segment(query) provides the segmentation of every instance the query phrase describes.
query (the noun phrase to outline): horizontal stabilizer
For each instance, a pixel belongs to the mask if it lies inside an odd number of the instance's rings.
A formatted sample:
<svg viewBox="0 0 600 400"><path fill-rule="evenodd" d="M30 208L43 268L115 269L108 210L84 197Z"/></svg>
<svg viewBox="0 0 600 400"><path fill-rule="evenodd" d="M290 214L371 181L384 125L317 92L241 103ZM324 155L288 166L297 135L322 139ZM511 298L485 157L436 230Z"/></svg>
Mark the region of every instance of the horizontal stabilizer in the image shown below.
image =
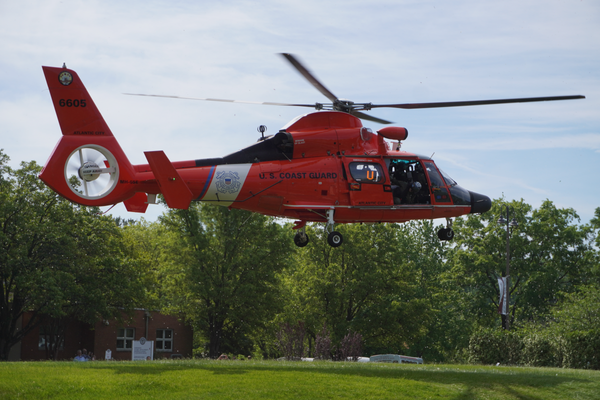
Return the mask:
<svg viewBox="0 0 600 400"><path fill-rule="evenodd" d="M144 152L147 159L160 188L162 194L169 208L188 209L193 196L191 191L167 157L163 151Z"/></svg>

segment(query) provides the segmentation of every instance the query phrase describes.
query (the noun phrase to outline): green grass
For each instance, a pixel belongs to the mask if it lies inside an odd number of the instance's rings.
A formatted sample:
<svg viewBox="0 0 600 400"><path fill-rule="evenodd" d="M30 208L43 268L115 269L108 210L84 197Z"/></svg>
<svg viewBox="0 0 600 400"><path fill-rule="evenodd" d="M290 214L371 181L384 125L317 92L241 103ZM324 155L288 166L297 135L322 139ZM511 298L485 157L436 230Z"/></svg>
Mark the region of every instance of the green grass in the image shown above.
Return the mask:
<svg viewBox="0 0 600 400"><path fill-rule="evenodd" d="M184 360L179 361L125 362L30 362L0 363L0 399L194 399L198 398L237 399L303 398L308 399L487 399L600 399L600 371L535 368L469 366L347 363L319 362L231 361Z"/></svg>

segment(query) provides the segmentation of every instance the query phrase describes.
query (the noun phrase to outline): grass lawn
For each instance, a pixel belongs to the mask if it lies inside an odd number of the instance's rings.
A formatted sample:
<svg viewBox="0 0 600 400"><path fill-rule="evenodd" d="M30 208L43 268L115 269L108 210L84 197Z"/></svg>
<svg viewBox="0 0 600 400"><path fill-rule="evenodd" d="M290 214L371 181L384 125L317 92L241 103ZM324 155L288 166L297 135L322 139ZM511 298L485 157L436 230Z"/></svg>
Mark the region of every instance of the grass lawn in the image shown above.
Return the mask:
<svg viewBox="0 0 600 400"><path fill-rule="evenodd" d="M361 363L249 361L170 360L141 362L26 362L0 363L0 399L194 399L199 398L236 399L267 399L274 398L337 399L522 399L600 399L600 371L536 368L438 365L377 364Z"/></svg>

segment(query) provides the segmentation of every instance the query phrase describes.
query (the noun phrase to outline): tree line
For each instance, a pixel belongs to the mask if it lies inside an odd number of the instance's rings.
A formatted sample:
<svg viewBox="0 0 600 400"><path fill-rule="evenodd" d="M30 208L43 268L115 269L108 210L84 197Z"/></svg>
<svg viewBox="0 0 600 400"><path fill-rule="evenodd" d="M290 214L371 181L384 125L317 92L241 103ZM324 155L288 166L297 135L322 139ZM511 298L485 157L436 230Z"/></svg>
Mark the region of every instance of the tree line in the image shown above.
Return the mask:
<svg viewBox="0 0 600 400"><path fill-rule="evenodd" d="M587 343L600 336L600 207L589 224L582 224L574 210L556 207L549 199L536 209L521 200L496 199L490 212L455 219L453 242L438 241L436 221L419 221L402 224L341 224L336 227L344 236L344 245L332 249L320 224L306 226L312 242L302 249L294 246L291 223L258 214L197 203L186 210L166 210L156 222L126 221L101 214L97 208L74 205L54 193L36 178L41 168L32 161L15 170L7 166L8 157L0 150L0 359L7 359L10 348L40 324L59 331L69 317L91 323L120 316L122 312L142 307L179 315L195 329L197 355L215 358L224 353L273 358L283 354L280 338L293 327L301 327L302 354L308 356L323 355L323 343L329 343L327 350L340 349L344 340L360 338L363 355L394 353L423 357L427 362L492 362L500 357L510 335L515 353L527 353L528 333L545 333L547 352L567 351L549 339L580 331ZM497 279L506 273L506 227L496 222L508 204L518 223L510 232L510 314L502 318L498 313L499 291ZM32 313L28 324L16 332L15 325L24 312ZM530 362L513 356L509 363Z"/></svg>

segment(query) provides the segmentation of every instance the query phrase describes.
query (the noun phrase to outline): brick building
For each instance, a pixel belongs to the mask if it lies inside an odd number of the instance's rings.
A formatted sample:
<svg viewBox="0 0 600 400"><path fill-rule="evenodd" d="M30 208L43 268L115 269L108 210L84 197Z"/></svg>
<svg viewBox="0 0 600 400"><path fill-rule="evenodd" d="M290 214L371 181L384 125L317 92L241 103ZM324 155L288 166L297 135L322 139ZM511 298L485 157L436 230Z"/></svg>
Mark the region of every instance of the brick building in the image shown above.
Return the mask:
<svg viewBox="0 0 600 400"><path fill-rule="evenodd" d="M111 351L111 358L117 360L132 360L132 345L134 340L139 340L143 337L150 341L154 341L154 359L165 358L192 357L193 339L193 330L176 317L142 309L136 309L131 318L124 318L124 323L116 320L100 321L93 325L87 324L74 320L67 322L63 343L59 347L57 360L73 359L77 351L85 348L89 352L93 352L97 360L104 360L107 349ZM9 359L27 361L44 360L50 358L45 343L46 337L45 326L41 325L28 334L23 340L11 349ZM27 314L23 318L23 326L31 316Z"/></svg>

